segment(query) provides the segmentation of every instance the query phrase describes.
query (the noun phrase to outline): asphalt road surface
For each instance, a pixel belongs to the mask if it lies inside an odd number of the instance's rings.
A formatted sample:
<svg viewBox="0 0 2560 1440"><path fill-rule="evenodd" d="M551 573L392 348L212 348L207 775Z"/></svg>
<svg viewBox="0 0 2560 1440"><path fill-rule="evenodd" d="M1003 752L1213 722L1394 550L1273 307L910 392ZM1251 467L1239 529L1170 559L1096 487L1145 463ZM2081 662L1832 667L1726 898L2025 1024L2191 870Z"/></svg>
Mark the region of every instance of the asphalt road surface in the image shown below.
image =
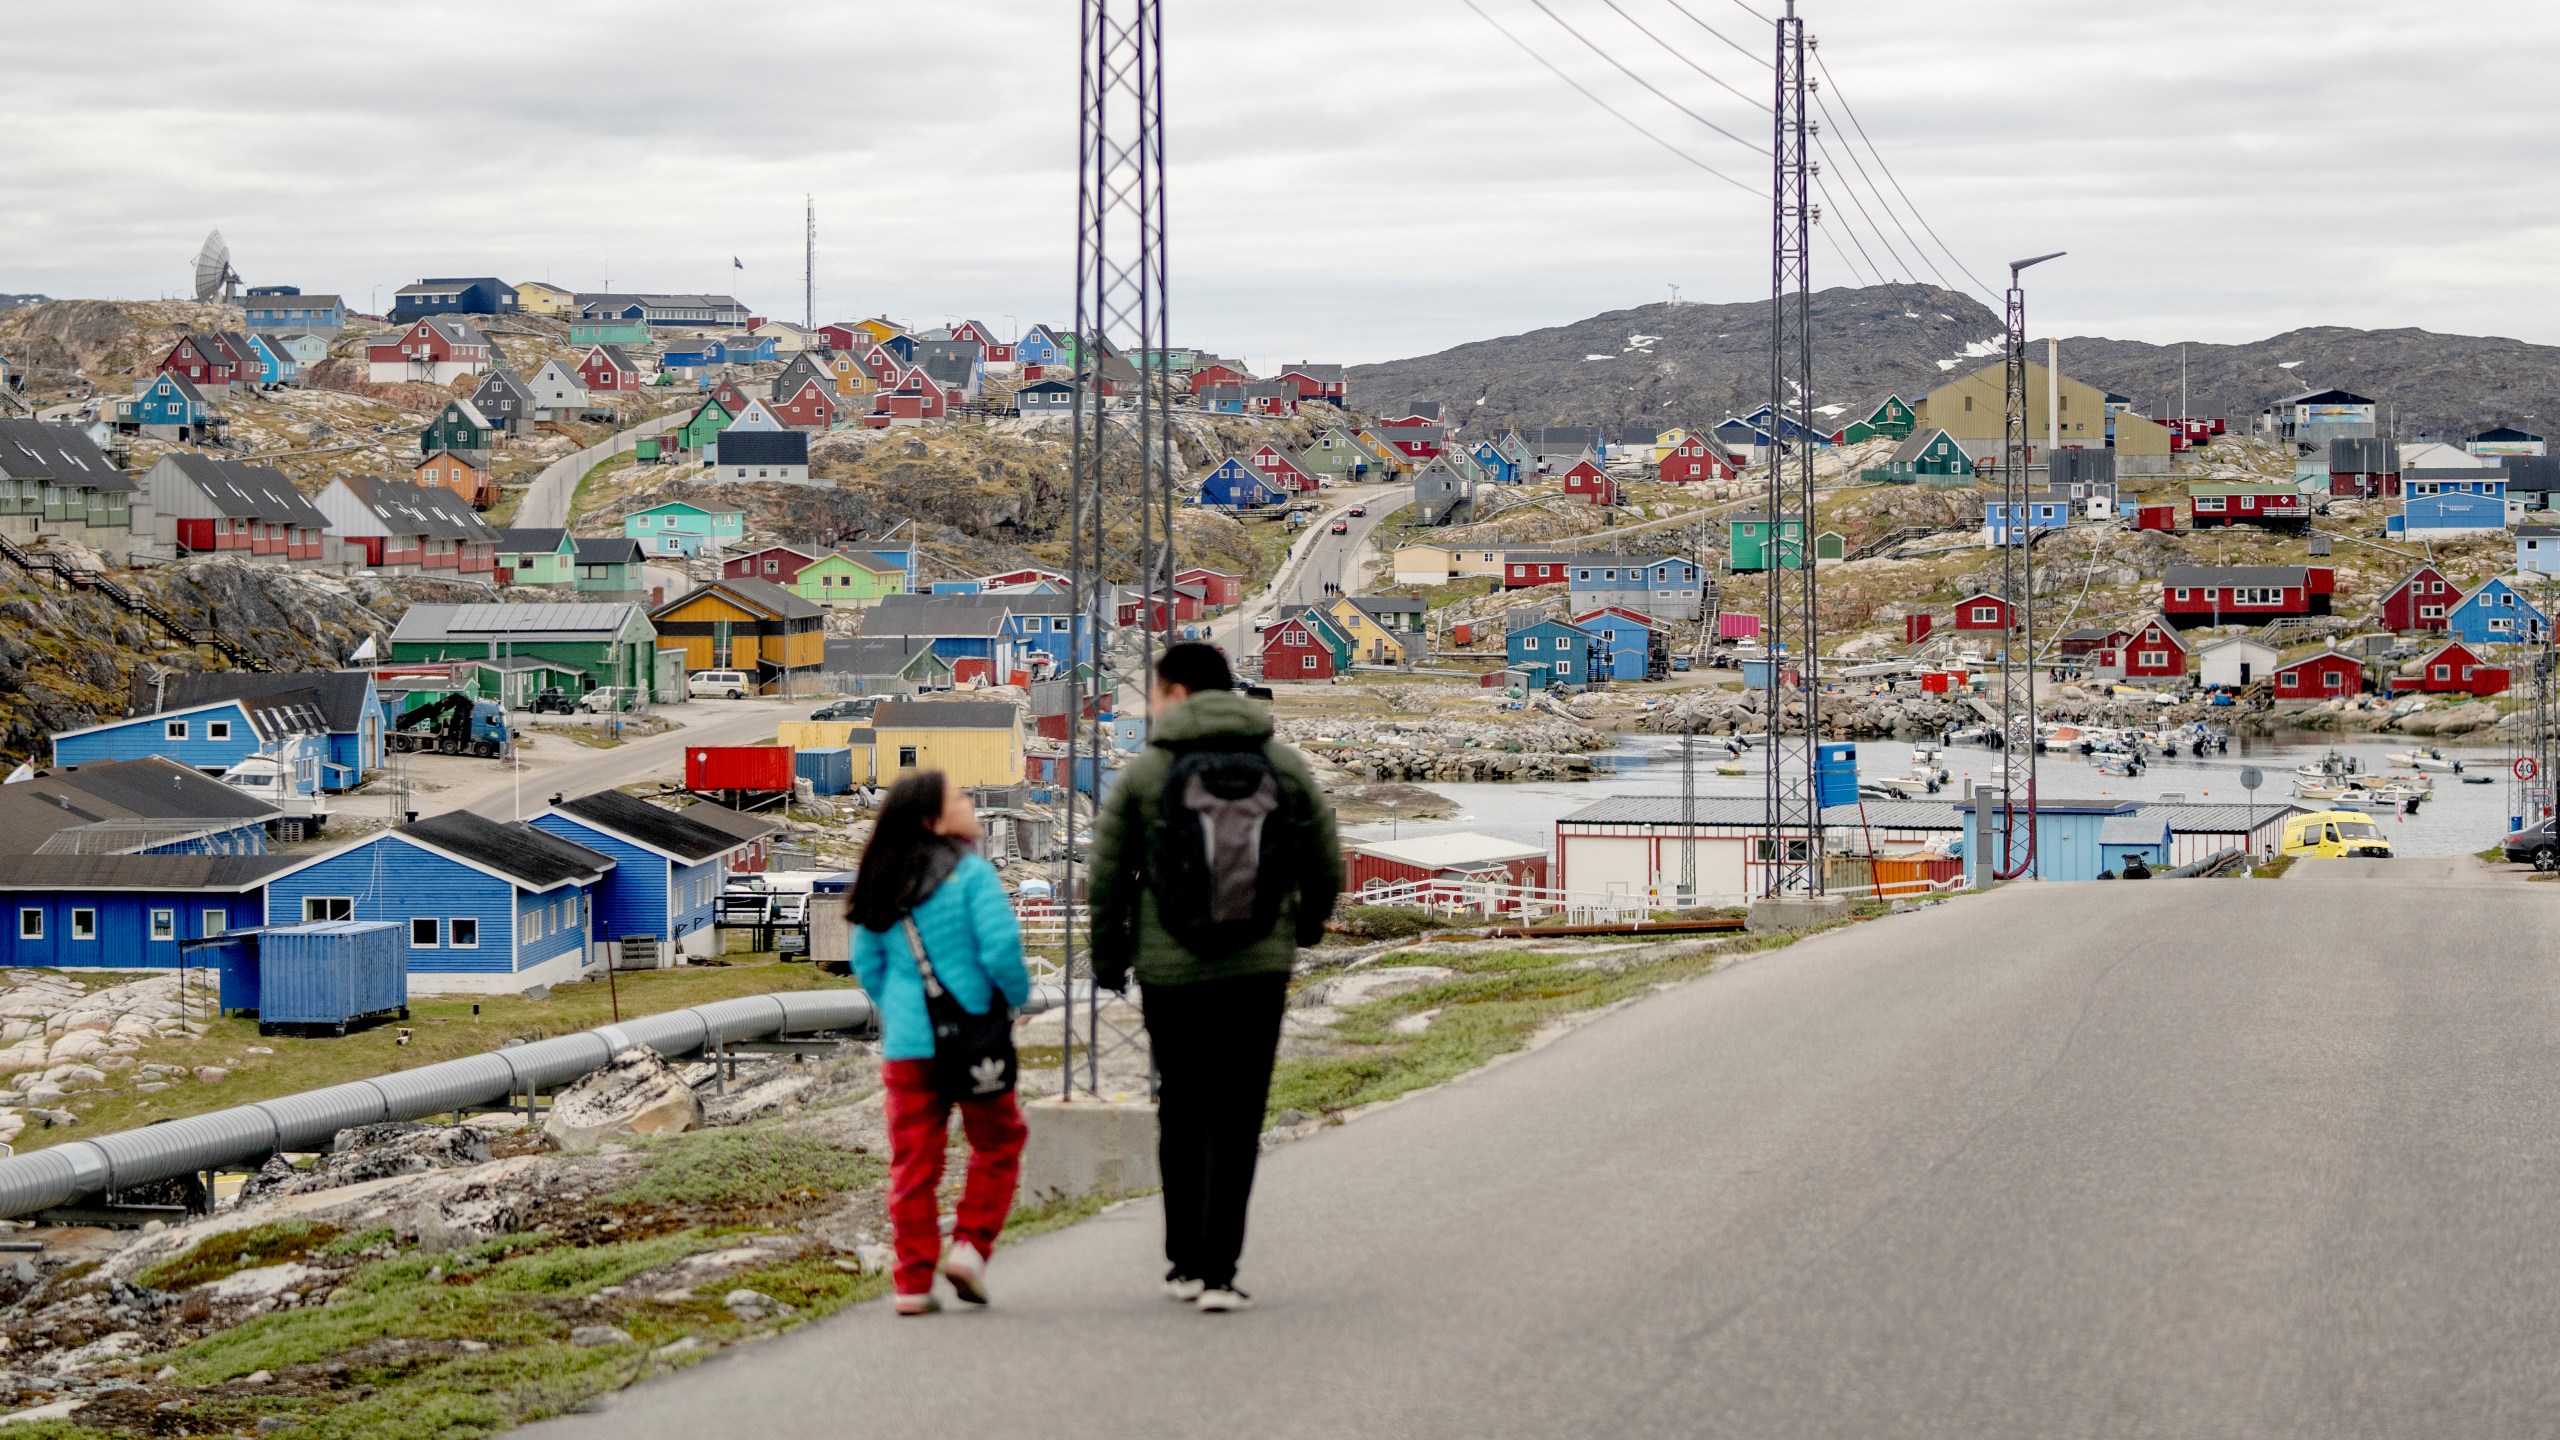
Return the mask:
<svg viewBox="0 0 2560 1440"><path fill-rule="evenodd" d="M1345 593L1359 593L1358 567L1377 528L1412 501L1408 484L1343 488L1329 493L1329 503L1297 543L1270 585L1214 624L1211 638L1233 658L1259 653L1259 642L1252 627L1255 620L1286 605L1322 603L1327 583L1345 586ZM1332 534L1331 525L1338 519L1348 527L1345 535ZM1367 510L1364 516L1352 517L1347 512L1356 506Z"/></svg>
<svg viewBox="0 0 2560 1440"><path fill-rule="evenodd" d="M899 1321L873 1303L549 1424L547 1437L690 1440L705 1434L1406 1437L2474 1437L2551 1435L2560 1419L2560 1010L2542 934L2560 894L2450 861L2303 864L2288 879L2019 886L1810 940L1613 1013L1532 1053L1269 1155L1242 1278L1262 1304L1245 1316L1205 1317L1156 1296L1158 1214L1144 1201L998 1255L993 1311Z"/></svg>
<svg viewBox="0 0 2560 1440"><path fill-rule="evenodd" d="M517 818L520 788L522 815L537 815L554 792L573 798L598 791L655 779L680 779L684 750L691 745L740 745L771 738L779 721L801 719L833 697L817 696L788 699L699 699L659 711L680 727L663 734L634 739L614 748L588 752L563 739L547 738L544 743L549 752L575 756L560 763L526 768L519 788L513 767L491 760L472 760L470 779L434 799L434 811L464 808L501 821ZM518 711L510 720L522 728L548 718Z"/></svg>

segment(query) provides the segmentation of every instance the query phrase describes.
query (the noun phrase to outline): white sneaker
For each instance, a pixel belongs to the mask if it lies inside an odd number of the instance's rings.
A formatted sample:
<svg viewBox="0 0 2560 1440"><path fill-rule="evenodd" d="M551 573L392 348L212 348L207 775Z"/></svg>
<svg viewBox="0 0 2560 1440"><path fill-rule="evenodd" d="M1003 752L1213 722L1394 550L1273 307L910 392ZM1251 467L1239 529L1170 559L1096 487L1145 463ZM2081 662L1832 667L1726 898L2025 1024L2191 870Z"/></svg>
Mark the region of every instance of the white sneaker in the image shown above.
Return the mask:
<svg viewBox="0 0 2560 1440"><path fill-rule="evenodd" d="M989 1302L985 1285L986 1259L969 1241L956 1241L946 1253L941 1264L941 1272L960 1300L975 1305L984 1305Z"/></svg>
<svg viewBox="0 0 2560 1440"><path fill-rule="evenodd" d="M1193 1302L1200 1298L1205 1288L1204 1283L1196 1279L1168 1276L1163 1282L1163 1293L1167 1298L1177 1302Z"/></svg>
<svg viewBox="0 0 2560 1440"><path fill-rule="evenodd" d="M1249 1295L1231 1285L1225 1288L1203 1289L1196 1302L1197 1308L1206 1313L1231 1313L1252 1308L1253 1302Z"/></svg>
<svg viewBox="0 0 2560 1440"><path fill-rule="evenodd" d="M896 1315L904 1317L929 1315L940 1312L941 1307L938 1299L929 1293L913 1294L901 1292L894 1296L894 1310Z"/></svg>

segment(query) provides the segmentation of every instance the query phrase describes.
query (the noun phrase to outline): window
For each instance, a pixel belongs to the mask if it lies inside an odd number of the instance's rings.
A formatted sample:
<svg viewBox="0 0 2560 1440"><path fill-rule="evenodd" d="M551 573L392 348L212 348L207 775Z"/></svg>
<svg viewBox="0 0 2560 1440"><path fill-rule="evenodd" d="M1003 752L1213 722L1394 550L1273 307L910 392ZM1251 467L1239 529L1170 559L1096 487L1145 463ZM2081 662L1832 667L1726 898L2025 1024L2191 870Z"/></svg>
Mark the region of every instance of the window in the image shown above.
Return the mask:
<svg viewBox="0 0 2560 1440"><path fill-rule="evenodd" d="M1318 658L1312 655L1302 656L1302 671L1315 671L1318 667Z"/></svg>
<svg viewBox="0 0 2560 1440"><path fill-rule="evenodd" d="M451 946L455 948L478 948L476 918L456 917L449 922Z"/></svg>
<svg viewBox="0 0 2560 1440"><path fill-rule="evenodd" d="M1537 651L1540 647L1540 638L1535 636L1528 636L1523 638L1522 647L1526 651Z"/></svg>
<svg viewBox="0 0 2560 1440"><path fill-rule="evenodd" d="M164 722L164 734L166 739L174 741L186 741L189 737L188 723L182 719Z"/></svg>
<svg viewBox="0 0 2560 1440"><path fill-rule="evenodd" d="M96 910L89 908L75 908L70 912L71 926L71 938L75 940L94 940L96 936Z"/></svg>
<svg viewBox="0 0 2560 1440"><path fill-rule="evenodd" d="M2446 611L2442 605L2425 605L2418 608L2418 614L2421 619L2441 619Z"/></svg>
<svg viewBox="0 0 2560 1440"><path fill-rule="evenodd" d="M2167 664L2166 651L2138 651L2137 664L2146 667L2159 667Z"/></svg>
<svg viewBox="0 0 2560 1440"><path fill-rule="evenodd" d="M1996 606L1973 606L1972 618L1976 623L1996 623L1998 618L1998 610Z"/></svg>
<svg viewBox="0 0 2560 1440"><path fill-rule="evenodd" d="M38 940L44 938L44 912L39 908L31 908L20 909L19 935L21 939Z"/></svg>
<svg viewBox="0 0 2560 1440"><path fill-rule="evenodd" d="M206 738L210 741L228 741L231 737L231 726L229 721L208 721L206 727Z"/></svg>
<svg viewBox="0 0 2560 1440"><path fill-rule="evenodd" d="M2432 668L2432 678L2439 681L2449 680L2451 676L2451 666L2446 664L2438 664Z"/></svg>
<svg viewBox="0 0 2560 1440"><path fill-rule="evenodd" d="M1555 670L1558 675L1566 675L1572 672L1572 663L1570 659L1559 659L1555 664Z"/></svg>
<svg viewBox="0 0 2560 1440"><path fill-rule="evenodd" d="M352 898L343 896L314 896L303 898L303 920L307 923L352 919Z"/></svg>
<svg viewBox="0 0 2560 1440"><path fill-rule="evenodd" d="M2219 512L2225 510L2225 500L2221 497L2196 496L2193 501L2194 507L2198 512Z"/></svg>
<svg viewBox="0 0 2560 1440"><path fill-rule="evenodd" d="M440 923L436 918L418 917L410 921L410 943L413 948L435 948L439 945Z"/></svg>
<svg viewBox="0 0 2560 1440"><path fill-rule="evenodd" d="M898 762L899 768L915 768L919 762L918 748L914 746L900 746L899 751L899 757Z"/></svg>
<svg viewBox="0 0 2560 1440"><path fill-rule="evenodd" d="M160 908L150 911L150 938L154 941L168 941L176 938L175 910L168 908Z"/></svg>
<svg viewBox="0 0 2560 1440"><path fill-rule="evenodd" d="M221 908L207 908L201 912L201 934L209 938L227 934L227 911Z"/></svg>
<svg viewBox="0 0 2560 1440"><path fill-rule="evenodd" d="M2175 600L2182 601L2189 599L2189 591L2185 588L2178 588L2173 591L2173 597Z"/></svg>

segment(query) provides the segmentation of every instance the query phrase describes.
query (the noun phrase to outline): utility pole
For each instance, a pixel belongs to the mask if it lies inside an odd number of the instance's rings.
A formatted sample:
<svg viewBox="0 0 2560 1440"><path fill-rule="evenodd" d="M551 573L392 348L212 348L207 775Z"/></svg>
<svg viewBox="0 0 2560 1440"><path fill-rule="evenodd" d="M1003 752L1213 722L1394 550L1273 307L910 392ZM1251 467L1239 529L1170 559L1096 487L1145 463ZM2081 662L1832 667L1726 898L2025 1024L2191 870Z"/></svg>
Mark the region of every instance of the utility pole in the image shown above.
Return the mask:
<svg viewBox="0 0 2560 1440"><path fill-rule="evenodd" d="M814 262L816 230L813 195L804 195L805 211L804 242L804 330L814 332Z"/></svg>
<svg viewBox="0 0 2560 1440"><path fill-rule="evenodd" d="M1807 115L1806 54L1809 44L1793 0L1787 0L1786 13L1777 20L1772 151L1772 287L1767 511L1771 529L1765 558L1767 626L1764 700L1769 752L1764 778L1764 894L1820 895L1824 888L1824 840L1816 767L1819 738L1819 646L1816 567L1808 550L1814 533L1810 308L1810 227L1816 217L1808 195L1812 123ZM1787 670L1792 663L1798 677L1799 715L1791 723L1787 711ZM1788 536L1791 525L1796 535L1794 575L1789 575Z"/></svg>
<svg viewBox="0 0 2560 1440"><path fill-rule="evenodd" d="M2027 472L2030 447L2027 411L2023 270L2066 253L2055 252L2011 263L2012 280L2006 296L2006 362L2004 446L2000 471L2007 519L2002 531L2002 599L2008 611L2001 652L2002 810L1999 856L1984 858L1994 865L1995 878L2006 880L2032 873L2036 854L2035 794L2037 777L2032 561ZM2023 843L2017 836L2017 793L2023 778L2028 819ZM2054 421L2054 406L2049 403L2049 427Z"/></svg>

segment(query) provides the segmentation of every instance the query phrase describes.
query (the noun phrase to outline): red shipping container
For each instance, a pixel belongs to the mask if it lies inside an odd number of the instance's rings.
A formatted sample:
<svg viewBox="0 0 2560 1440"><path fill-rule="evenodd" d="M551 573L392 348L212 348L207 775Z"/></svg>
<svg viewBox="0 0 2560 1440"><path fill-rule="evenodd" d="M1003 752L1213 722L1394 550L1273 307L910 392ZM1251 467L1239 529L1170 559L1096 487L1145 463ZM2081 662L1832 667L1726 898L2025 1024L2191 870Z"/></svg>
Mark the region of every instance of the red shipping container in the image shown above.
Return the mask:
<svg viewBox="0 0 2560 1440"><path fill-rule="evenodd" d="M1760 633L1760 618L1750 613L1719 613L1718 622L1718 635L1720 639L1730 640L1757 639Z"/></svg>
<svg viewBox="0 0 2560 1440"><path fill-rule="evenodd" d="M684 767L686 789L696 791L727 791L787 792L792 789L795 775L795 749L781 746L720 746L688 748Z"/></svg>
<svg viewBox="0 0 2560 1440"><path fill-rule="evenodd" d="M1451 630L1451 643L1462 646L1471 644L1473 636L1473 623L1461 621L1453 623Z"/></svg>
<svg viewBox="0 0 2560 1440"><path fill-rule="evenodd" d="M2137 528L2143 530L2175 531L2177 510L2174 504L2144 504L2137 507Z"/></svg>

